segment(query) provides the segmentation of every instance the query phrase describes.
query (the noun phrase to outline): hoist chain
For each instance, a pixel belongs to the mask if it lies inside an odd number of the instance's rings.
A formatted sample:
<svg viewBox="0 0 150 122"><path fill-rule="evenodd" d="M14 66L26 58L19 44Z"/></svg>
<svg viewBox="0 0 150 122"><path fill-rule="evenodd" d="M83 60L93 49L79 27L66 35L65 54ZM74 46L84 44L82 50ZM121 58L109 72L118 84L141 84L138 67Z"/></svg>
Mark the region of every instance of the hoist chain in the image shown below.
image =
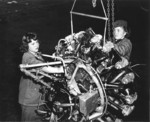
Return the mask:
<svg viewBox="0 0 150 122"><path fill-rule="evenodd" d="M110 0L107 0L107 10L108 22L107 26L108 30L108 39L111 39L111 30L110 27L111 29L110 25L111 27L110 22Z"/></svg>
<svg viewBox="0 0 150 122"><path fill-rule="evenodd" d="M112 0L112 29L113 29L113 24L115 20L115 16L114 18L115 15L114 14L114 0ZM112 31L113 31L113 30L112 30Z"/></svg>
<svg viewBox="0 0 150 122"><path fill-rule="evenodd" d="M92 0L92 5L95 9L96 5L97 0Z"/></svg>
<svg viewBox="0 0 150 122"><path fill-rule="evenodd" d="M111 36L113 32L113 24L115 20L115 18L114 18L114 0L107 0L107 16L108 16L108 25L107 25L107 28L108 28L108 39L111 40ZM110 7L111 7L111 11L110 11ZM110 2L112 2L110 3ZM111 4L111 5L110 5Z"/></svg>

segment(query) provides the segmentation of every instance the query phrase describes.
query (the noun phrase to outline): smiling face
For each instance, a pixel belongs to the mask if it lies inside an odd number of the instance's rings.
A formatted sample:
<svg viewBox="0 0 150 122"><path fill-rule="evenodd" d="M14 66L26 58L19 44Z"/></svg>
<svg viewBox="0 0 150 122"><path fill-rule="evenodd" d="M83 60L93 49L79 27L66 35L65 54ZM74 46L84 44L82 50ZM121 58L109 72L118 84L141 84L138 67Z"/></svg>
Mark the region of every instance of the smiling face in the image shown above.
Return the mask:
<svg viewBox="0 0 150 122"><path fill-rule="evenodd" d="M114 28L113 33L113 37L114 35L115 40L123 39L127 33L124 29L123 27L118 27Z"/></svg>
<svg viewBox="0 0 150 122"><path fill-rule="evenodd" d="M28 51L32 53L37 53L39 50L39 44L38 40L34 40L32 38L30 43L28 43Z"/></svg>

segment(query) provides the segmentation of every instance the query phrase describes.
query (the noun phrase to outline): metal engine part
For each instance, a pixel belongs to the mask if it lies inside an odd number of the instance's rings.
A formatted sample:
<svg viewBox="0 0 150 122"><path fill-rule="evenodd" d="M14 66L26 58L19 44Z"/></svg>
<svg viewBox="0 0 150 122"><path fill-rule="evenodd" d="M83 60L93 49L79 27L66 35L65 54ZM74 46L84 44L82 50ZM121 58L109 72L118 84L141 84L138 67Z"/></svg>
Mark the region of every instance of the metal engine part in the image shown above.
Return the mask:
<svg viewBox="0 0 150 122"><path fill-rule="evenodd" d="M101 122L115 122L119 120L120 115L127 116L131 114L135 107L134 103L137 99L138 95L135 88L134 81L136 76L130 65L124 68L120 69L115 69L115 64L120 58L116 51L112 51L109 55L104 53L100 48L101 44L100 42L97 48L97 43L91 45L90 41L96 34L91 34L89 30L82 32L81 38L73 37L75 35L70 35L63 39L59 40L57 48L54 56L42 54L42 56L48 57L54 59L54 62L43 63L39 64L26 65L22 64L20 66L21 71L27 75L35 79L43 85L45 89L42 93L45 98L45 105L46 107L44 111L36 110L43 115L44 113L44 118L50 122L54 121L53 117L58 119L54 122L59 122L71 120L75 122L81 122L97 120ZM46 73L42 71L39 71L37 67L42 67L45 66L51 66L56 68L59 67L64 67L64 73L54 72L50 73ZM89 49L86 54L82 49L82 47ZM115 119L108 119L113 118Z"/></svg>
<svg viewBox="0 0 150 122"><path fill-rule="evenodd" d="M135 77L134 73L131 72L127 74L122 78L121 82L124 84L127 84L131 82L134 82Z"/></svg>
<svg viewBox="0 0 150 122"><path fill-rule="evenodd" d="M95 110L97 106L99 101L97 100L99 100L99 96L98 91L91 91L93 92L88 92L83 94L80 96L79 97L79 102L80 112L82 113L86 116L94 110Z"/></svg>

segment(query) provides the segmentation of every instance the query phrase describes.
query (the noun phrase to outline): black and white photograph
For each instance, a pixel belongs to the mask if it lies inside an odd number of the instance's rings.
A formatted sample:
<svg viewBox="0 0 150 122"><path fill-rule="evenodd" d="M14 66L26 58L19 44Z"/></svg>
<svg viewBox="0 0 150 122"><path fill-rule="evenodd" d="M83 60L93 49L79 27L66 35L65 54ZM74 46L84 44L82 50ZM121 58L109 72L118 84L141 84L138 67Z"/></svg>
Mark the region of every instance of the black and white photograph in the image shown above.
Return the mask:
<svg viewBox="0 0 150 122"><path fill-rule="evenodd" d="M149 74L149 46L150 32L149 24L150 20L149 15L149 0L0 0L0 122L149 122L149 92Z"/></svg>

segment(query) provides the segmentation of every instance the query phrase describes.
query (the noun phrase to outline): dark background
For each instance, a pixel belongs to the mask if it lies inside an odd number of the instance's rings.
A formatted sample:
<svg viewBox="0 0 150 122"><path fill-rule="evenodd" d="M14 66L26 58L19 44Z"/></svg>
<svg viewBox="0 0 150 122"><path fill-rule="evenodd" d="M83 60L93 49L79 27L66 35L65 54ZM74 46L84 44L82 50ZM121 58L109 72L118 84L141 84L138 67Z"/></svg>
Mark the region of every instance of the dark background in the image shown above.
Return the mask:
<svg viewBox="0 0 150 122"><path fill-rule="evenodd" d="M16 2L11 0L0 0L0 121L19 121L20 117L20 107L18 103L18 90L19 82L21 74L18 66L21 62L21 57L22 55L19 51L19 47L21 43L22 36L27 32L37 32L38 36L41 41L41 51L46 54L51 54L54 52L54 48L57 43L59 39L63 38L71 33L70 18L70 11L74 0L16 0ZM130 38L133 44L133 49L131 57L132 65L137 63L142 64L146 64L146 66L139 66L134 69L140 77L135 80L137 87L138 95L138 99L135 104L135 109L130 116L126 117L124 121L133 121L148 122L149 118L149 76L149 39L149 0L115 0L115 20L120 19L124 19L128 21L132 33ZM84 4L85 0L84 1L81 6L83 5L84 10L88 9ZM106 8L106 0L104 2ZM89 27L87 24L87 28Z"/></svg>

